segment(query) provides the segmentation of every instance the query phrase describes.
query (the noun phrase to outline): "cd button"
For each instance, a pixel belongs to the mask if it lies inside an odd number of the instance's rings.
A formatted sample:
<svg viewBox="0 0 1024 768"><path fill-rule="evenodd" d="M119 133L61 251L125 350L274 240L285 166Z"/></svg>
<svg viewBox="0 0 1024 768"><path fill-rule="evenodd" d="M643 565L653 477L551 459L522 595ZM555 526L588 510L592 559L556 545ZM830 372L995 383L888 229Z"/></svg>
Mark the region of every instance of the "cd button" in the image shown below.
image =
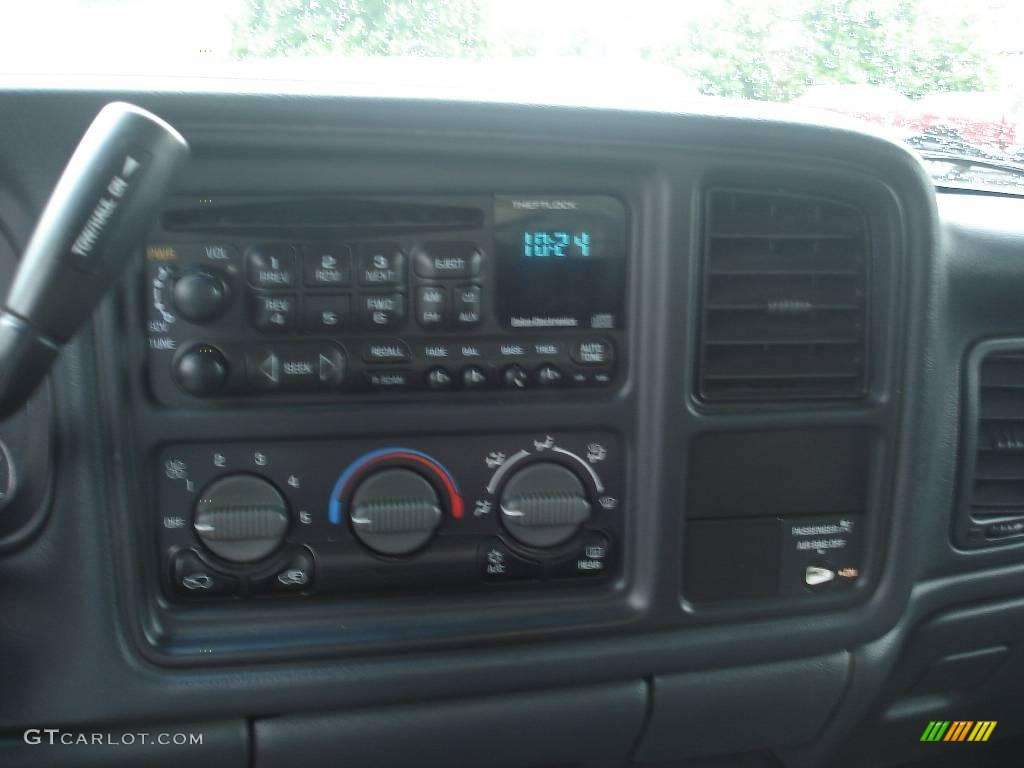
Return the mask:
<svg viewBox="0 0 1024 768"><path fill-rule="evenodd" d="M290 330L295 326L297 307L297 301L295 295L256 295L252 297L250 305L250 319L253 326L262 331L278 332Z"/></svg>
<svg viewBox="0 0 1024 768"><path fill-rule="evenodd" d="M272 244L256 244L248 247L245 255L247 275L250 284L257 288L268 289L290 289L296 285L296 258L294 249L290 245Z"/></svg>
<svg viewBox="0 0 1024 768"><path fill-rule="evenodd" d="M399 339L391 339L366 344L363 349L363 360L370 363L401 363L408 362L412 356L407 344Z"/></svg>
<svg viewBox="0 0 1024 768"><path fill-rule="evenodd" d="M360 309L364 326L370 329L386 329L399 327L405 319L405 298L402 294L394 293L392 294L368 294L360 297Z"/></svg>
<svg viewBox="0 0 1024 768"><path fill-rule="evenodd" d="M482 293L481 285L467 285L455 288L455 296L453 306L454 317L456 325L466 327L477 325L481 321Z"/></svg>
<svg viewBox="0 0 1024 768"><path fill-rule="evenodd" d="M360 283L365 286L388 286L404 284L405 257L396 243L384 242L386 243L365 243L357 246Z"/></svg>

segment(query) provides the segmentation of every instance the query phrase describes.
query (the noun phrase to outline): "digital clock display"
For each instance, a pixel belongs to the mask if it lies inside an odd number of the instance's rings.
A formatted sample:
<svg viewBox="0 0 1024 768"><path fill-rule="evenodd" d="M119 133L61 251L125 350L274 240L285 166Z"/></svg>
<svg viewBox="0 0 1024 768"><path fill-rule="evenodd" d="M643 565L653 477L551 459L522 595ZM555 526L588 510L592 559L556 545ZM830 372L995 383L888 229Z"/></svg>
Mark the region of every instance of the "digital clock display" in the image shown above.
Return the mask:
<svg viewBox="0 0 1024 768"><path fill-rule="evenodd" d="M515 329L573 328L596 329L622 328L625 299L626 213L623 204L614 197L599 195L554 197L502 195L495 198L494 228L498 278L497 304L498 316L504 326Z"/></svg>
<svg viewBox="0 0 1024 768"><path fill-rule="evenodd" d="M523 233L523 256L527 258L564 258L575 257L590 258L592 253L590 232L585 231L574 232L562 231L529 231Z"/></svg>

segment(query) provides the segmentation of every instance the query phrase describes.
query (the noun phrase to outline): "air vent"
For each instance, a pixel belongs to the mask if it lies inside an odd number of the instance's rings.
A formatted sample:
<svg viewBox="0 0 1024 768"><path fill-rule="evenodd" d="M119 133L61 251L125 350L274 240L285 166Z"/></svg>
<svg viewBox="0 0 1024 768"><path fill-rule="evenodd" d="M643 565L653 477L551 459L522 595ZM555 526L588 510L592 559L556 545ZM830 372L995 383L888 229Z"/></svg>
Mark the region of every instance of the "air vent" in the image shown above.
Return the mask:
<svg viewBox="0 0 1024 768"><path fill-rule="evenodd" d="M980 358L973 379L974 402L967 410L968 421L965 431L965 454L968 459L963 485L962 509L967 535L961 542L970 545L988 544L1024 535L1024 347L1010 351L993 351Z"/></svg>
<svg viewBox="0 0 1024 768"><path fill-rule="evenodd" d="M709 193L703 281L702 334L700 396L707 401L745 401L860 398L864 395L866 370L868 238L864 215L854 207L831 200L779 192L715 189Z"/></svg>

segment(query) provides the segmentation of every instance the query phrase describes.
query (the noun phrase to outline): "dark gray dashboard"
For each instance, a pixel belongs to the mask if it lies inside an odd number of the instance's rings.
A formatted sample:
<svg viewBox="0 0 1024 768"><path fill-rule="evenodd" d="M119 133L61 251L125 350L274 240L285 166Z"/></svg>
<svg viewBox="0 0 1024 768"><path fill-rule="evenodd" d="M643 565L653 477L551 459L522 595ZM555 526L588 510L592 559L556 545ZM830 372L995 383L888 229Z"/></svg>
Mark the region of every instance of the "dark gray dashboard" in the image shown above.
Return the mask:
<svg viewBox="0 0 1024 768"><path fill-rule="evenodd" d="M119 288L64 354L34 412L0 424L0 439L27 449L52 434L51 455L13 456L49 488L30 533L0 557L0 751L5 765L181 764L185 752L63 749L25 745L23 729L204 731L208 739L186 759L199 765L391 765L466 762L517 766L664 764L715 758L764 765L884 764L921 755L920 733L930 720L998 720L1001 736L1019 735L1012 692L1022 676L1024 541L995 538L972 516L981 545L958 546L967 404L975 397L969 354L982 341L1024 337L1018 301L1024 201L1014 197L936 192L909 149L846 125L820 125L754 111L679 114L443 101L252 93L96 91L10 88L0 92L0 273L5 281L65 159L98 107L115 98L134 102L175 124L194 149L167 211L307 200L394 200L486 207L495 195L609 195L627 210L622 327L541 333L571 346L600 336L615 350L615 367L599 387L488 391L334 392L318 397L192 398L161 377L179 358L154 356L146 326L150 280L143 251ZM582 491L593 505L614 498L583 527L614 545L615 564L597 581L558 580L557 564L508 539L509 525L477 528L557 576L497 587L477 582L475 538L443 585L426 566L417 570L340 543L327 525L319 539L292 528L286 546L309 547L325 586L334 562L336 590L202 601L175 594L168 557L200 543L162 536L159 521L191 513L213 470L168 502L167 463L227 454L230 470L258 473L248 454L300 457L315 500L347 500L342 471L355 457L397 445L443 459L473 507L469 486L484 486L483 457L562 446L606 474ZM254 242L308 243L306 230L216 230L216 224L175 235L167 214L153 228L151 243ZM750 293L783 274L814 300L771 303L761 324L746 322ZM408 345L471 342L463 328L421 334L409 320ZM750 241L790 259L768 276L748 266ZM451 231L494 249L486 214ZM772 343L799 350L785 358L800 374L762 367ZM520 336L487 320L486 343L513 343ZM234 337L204 332L177 340L229 347ZM289 469L273 479L298 510ZM256 585L257 572L221 563L224 571ZM828 269L807 269L807 255L838 260ZM364 337L353 332L337 342L348 355ZM356 245L382 233L331 234ZM479 278L486 304L496 278L485 270ZM582 373L578 357L562 356L556 366ZM757 351L744 358L716 351L713 345ZM763 222L742 206L767 201ZM590 461L586 451L597 443L610 454ZM579 562L570 543L557 556Z"/></svg>

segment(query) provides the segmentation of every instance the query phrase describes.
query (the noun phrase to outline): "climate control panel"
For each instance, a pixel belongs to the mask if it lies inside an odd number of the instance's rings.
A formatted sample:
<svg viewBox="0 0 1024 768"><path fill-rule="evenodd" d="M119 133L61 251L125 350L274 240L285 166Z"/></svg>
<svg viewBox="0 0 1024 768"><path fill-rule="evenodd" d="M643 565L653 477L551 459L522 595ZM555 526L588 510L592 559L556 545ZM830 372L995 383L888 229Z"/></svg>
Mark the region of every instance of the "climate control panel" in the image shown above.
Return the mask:
<svg viewBox="0 0 1024 768"><path fill-rule="evenodd" d="M312 441L173 445L162 450L157 463L158 540L165 590L174 599L254 597L273 594L312 595L374 591L475 590L511 587L604 586L621 571L626 522L622 448L617 435L603 432L374 440Z"/></svg>

